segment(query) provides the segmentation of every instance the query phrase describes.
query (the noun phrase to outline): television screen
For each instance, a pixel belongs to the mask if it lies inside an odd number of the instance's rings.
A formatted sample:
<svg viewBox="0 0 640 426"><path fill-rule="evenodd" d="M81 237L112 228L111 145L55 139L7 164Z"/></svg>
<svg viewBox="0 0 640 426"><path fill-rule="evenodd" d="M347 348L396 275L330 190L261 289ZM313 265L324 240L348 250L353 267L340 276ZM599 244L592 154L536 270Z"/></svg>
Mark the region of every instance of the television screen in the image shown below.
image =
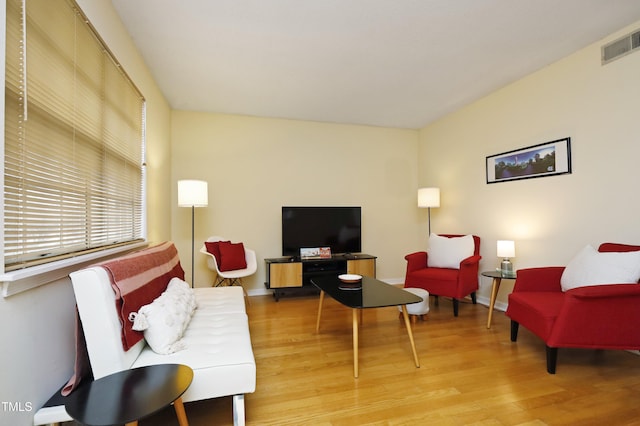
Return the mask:
<svg viewBox="0 0 640 426"><path fill-rule="evenodd" d="M282 211L282 256L299 256L301 248L307 248L330 247L332 254L357 253L361 252L361 207L295 207L283 206Z"/></svg>

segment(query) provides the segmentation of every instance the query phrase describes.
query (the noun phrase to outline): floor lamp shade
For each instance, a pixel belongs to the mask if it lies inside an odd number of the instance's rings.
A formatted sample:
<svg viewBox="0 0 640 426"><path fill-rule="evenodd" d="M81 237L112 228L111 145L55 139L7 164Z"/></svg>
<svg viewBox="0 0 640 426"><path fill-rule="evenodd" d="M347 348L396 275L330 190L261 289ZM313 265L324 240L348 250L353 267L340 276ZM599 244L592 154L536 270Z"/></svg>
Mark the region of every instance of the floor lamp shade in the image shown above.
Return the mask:
<svg viewBox="0 0 640 426"><path fill-rule="evenodd" d="M195 286L194 255L195 244L194 231L194 212L196 207L204 207L208 206L208 185L206 181L196 180L178 180L178 207L191 207L192 212L191 219L191 284L193 288Z"/></svg>
<svg viewBox="0 0 640 426"><path fill-rule="evenodd" d="M440 207L440 188L420 188L418 191L418 207L425 208L436 207Z"/></svg>
<svg viewBox="0 0 640 426"><path fill-rule="evenodd" d="M178 203L179 207L206 207L208 204L208 184L206 181L196 180L180 180L178 183Z"/></svg>

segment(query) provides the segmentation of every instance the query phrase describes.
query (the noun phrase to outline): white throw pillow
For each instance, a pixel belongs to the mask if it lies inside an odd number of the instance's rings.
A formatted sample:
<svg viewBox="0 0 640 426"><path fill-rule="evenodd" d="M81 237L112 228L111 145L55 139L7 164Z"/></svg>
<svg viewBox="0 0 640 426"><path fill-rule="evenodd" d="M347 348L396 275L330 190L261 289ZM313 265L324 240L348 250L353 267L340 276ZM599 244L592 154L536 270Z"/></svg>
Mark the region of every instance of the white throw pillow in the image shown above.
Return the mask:
<svg viewBox="0 0 640 426"><path fill-rule="evenodd" d="M172 278L167 287L167 290L179 299L179 303L185 303L185 310L188 314L190 319L193 315L197 307L195 294L193 290L188 283L176 277ZM185 329L188 324L188 321L185 325Z"/></svg>
<svg viewBox="0 0 640 426"><path fill-rule="evenodd" d="M166 290L150 304L141 307L137 313L133 313L129 316L129 320L133 321L133 330L144 331L145 340L154 352L161 354L168 354L182 350L185 346L181 339L187 327L196 308L195 295L187 283L177 278L173 278L168 285Z"/></svg>
<svg viewBox="0 0 640 426"><path fill-rule="evenodd" d="M566 267L561 277L561 287L563 291L579 287L586 286L613 284L636 284L640 278L640 251L628 252L599 252L591 246L588 245L576 254Z"/></svg>
<svg viewBox="0 0 640 426"><path fill-rule="evenodd" d="M432 233L429 238L428 261L428 266L444 268L459 269L461 261L473 255L475 246L472 234L459 237L448 238Z"/></svg>

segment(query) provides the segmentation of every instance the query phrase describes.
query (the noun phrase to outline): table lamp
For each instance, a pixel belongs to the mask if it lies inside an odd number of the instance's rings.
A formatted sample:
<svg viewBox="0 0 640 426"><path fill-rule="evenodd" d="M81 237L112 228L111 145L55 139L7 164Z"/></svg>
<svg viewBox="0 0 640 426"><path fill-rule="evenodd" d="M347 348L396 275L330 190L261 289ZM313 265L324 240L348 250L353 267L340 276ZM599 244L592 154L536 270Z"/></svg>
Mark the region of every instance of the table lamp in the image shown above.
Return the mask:
<svg viewBox="0 0 640 426"><path fill-rule="evenodd" d="M504 240L497 240L497 256L503 258L500 269L503 274L513 274L513 266L509 259L510 258L515 257L515 245L514 241Z"/></svg>

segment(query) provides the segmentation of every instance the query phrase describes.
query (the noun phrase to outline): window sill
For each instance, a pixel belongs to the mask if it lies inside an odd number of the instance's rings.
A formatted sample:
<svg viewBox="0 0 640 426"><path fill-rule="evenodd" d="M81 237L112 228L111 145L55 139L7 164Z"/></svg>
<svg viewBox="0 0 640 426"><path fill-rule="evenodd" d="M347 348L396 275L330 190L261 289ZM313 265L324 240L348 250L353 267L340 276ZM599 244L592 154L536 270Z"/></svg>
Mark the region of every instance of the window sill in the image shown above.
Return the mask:
<svg viewBox="0 0 640 426"><path fill-rule="evenodd" d="M72 272L86 266L129 251L147 246L148 242L140 242L133 244L119 247L53 262L0 274L0 280L2 283L2 296L5 298L49 283L66 277Z"/></svg>

